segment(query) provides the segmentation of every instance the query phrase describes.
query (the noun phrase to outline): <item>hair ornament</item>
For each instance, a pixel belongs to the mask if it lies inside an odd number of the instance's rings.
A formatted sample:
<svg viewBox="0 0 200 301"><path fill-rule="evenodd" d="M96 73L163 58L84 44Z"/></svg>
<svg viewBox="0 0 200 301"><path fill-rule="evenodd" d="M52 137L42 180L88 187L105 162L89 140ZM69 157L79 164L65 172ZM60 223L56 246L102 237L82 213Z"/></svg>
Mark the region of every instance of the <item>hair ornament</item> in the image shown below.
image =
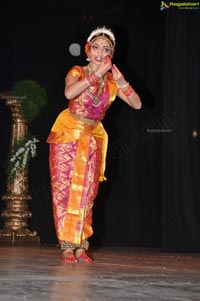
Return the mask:
<svg viewBox="0 0 200 301"><path fill-rule="evenodd" d="M94 37L102 34L102 35L104 34L108 36L112 42L114 47L115 45L115 37L111 29L110 28L106 28L104 25L103 27L99 27L96 29L92 31L87 40L87 42L91 42Z"/></svg>

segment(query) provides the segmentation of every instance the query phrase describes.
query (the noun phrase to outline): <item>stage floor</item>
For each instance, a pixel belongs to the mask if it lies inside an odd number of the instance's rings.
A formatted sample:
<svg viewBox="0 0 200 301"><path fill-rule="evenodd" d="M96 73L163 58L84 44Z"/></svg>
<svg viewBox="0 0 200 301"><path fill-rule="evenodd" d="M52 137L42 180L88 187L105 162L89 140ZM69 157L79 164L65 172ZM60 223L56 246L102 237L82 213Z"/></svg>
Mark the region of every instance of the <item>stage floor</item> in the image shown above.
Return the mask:
<svg viewBox="0 0 200 301"><path fill-rule="evenodd" d="M160 301L164 300L175 301L183 301L200 300L200 254L193 253L189 254L165 253L155 249L146 249L127 247L111 247L91 248L89 254L93 257L94 262L90 264L81 263L75 264L66 264L60 260L61 253L56 246L6 246L0 245L0 300L21 301L27 300L32 301L50 300L59 301L94 301L119 300Z"/></svg>

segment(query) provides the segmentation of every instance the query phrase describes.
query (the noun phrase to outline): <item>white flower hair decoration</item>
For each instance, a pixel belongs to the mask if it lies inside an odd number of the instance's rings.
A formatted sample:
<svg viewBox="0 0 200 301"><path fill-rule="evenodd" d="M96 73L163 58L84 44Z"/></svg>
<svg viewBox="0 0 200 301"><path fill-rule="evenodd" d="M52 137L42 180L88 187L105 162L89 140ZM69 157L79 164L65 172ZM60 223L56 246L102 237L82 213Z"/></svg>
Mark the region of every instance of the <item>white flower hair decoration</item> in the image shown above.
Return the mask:
<svg viewBox="0 0 200 301"><path fill-rule="evenodd" d="M110 28L106 28L104 25L103 27L99 27L96 29L92 31L87 40L87 42L91 42L93 38L102 34L103 36L104 34L108 36L113 43L113 48L115 45L115 37L111 29Z"/></svg>

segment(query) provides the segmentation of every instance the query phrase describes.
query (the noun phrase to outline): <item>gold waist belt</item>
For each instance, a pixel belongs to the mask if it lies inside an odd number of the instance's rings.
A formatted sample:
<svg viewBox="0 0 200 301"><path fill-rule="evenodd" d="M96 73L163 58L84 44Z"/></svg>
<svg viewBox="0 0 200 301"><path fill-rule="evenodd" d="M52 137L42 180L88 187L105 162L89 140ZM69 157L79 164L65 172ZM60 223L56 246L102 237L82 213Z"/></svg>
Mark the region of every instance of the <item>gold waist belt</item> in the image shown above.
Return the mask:
<svg viewBox="0 0 200 301"><path fill-rule="evenodd" d="M80 121L89 125L97 125L99 122L100 121L91 119L78 115L75 113L70 111L70 114L76 119Z"/></svg>

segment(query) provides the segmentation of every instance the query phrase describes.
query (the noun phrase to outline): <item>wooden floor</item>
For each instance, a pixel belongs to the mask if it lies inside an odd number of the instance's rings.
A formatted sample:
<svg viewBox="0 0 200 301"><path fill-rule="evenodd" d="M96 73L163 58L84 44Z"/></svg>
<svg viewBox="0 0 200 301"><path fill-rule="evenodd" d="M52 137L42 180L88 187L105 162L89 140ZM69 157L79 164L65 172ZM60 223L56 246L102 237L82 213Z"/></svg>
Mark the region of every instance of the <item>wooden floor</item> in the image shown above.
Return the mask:
<svg viewBox="0 0 200 301"><path fill-rule="evenodd" d="M112 247L90 248L90 254L95 261L90 264L79 263L77 264L66 264L60 260L60 251L54 246L4 246L0 245L0 300L21 301L27 300L32 301L41 300L68 301L88 301L125 300L158 301L166 300L175 301L183 301L200 300L200 254L179 254L165 253L155 249L147 249L124 247Z"/></svg>

